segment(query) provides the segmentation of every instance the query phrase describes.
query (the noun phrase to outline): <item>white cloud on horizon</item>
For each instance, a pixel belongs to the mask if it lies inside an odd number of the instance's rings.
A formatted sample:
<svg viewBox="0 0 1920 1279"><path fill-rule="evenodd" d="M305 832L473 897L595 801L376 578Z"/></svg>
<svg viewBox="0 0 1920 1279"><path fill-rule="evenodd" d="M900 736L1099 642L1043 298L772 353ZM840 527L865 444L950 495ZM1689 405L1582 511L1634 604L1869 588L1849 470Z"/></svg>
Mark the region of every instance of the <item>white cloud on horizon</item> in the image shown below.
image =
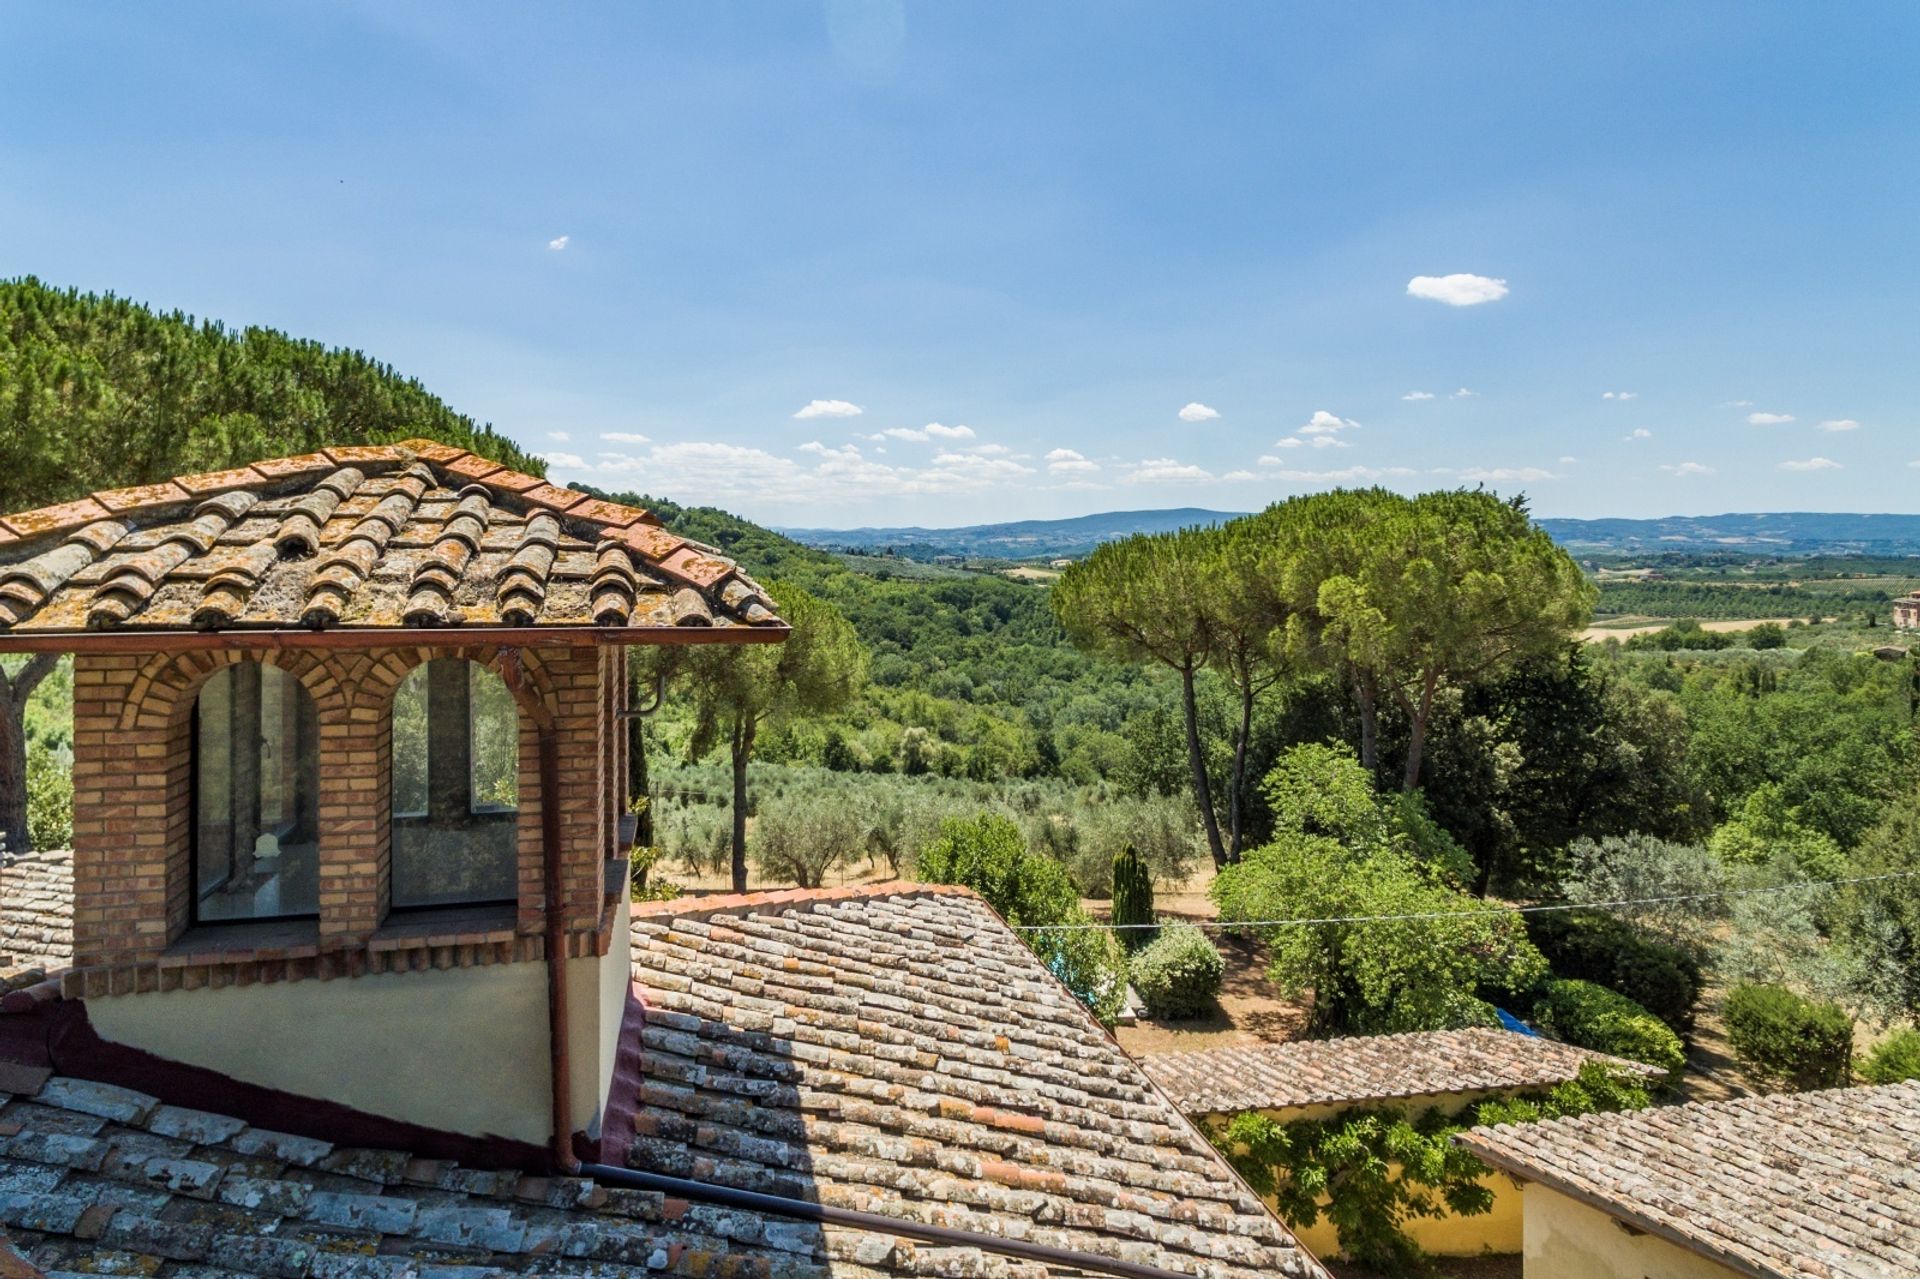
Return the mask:
<svg viewBox="0 0 1920 1279"><path fill-rule="evenodd" d="M1507 280L1468 273L1454 273L1443 276L1416 275L1409 282L1405 290L1410 297L1440 302L1453 307L1466 307L1496 301L1507 296L1509 290Z"/></svg>
<svg viewBox="0 0 1920 1279"><path fill-rule="evenodd" d="M1389 478L1406 478L1418 473L1410 467L1390 467L1380 468L1360 465L1340 469L1319 471L1299 470L1283 470L1271 473L1274 478L1295 482L1336 484L1363 481L1371 482Z"/></svg>
<svg viewBox="0 0 1920 1279"><path fill-rule="evenodd" d="M1096 472L1100 469L1099 464L1088 459L1076 450L1065 448L1056 448L1049 451L1044 458L1049 473L1055 475Z"/></svg>
<svg viewBox="0 0 1920 1279"><path fill-rule="evenodd" d="M1842 464L1827 457L1817 456L1806 459L1791 459L1779 463L1776 469L1791 472L1813 472L1843 469Z"/></svg>
<svg viewBox="0 0 1920 1279"><path fill-rule="evenodd" d="M1638 393L1629 391L1608 391L1602 393L1601 398L1605 400L1618 401L1626 401L1638 398Z"/></svg>
<svg viewBox="0 0 1920 1279"><path fill-rule="evenodd" d="M912 442L928 442L932 440L970 440L976 438L976 433L966 425L947 426L936 422L921 428L893 427L865 437L870 440L891 439Z"/></svg>
<svg viewBox="0 0 1920 1279"><path fill-rule="evenodd" d="M558 252L566 250L570 243L570 235L563 234L548 241L547 246L550 251Z"/></svg>
<svg viewBox="0 0 1920 1279"><path fill-rule="evenodd" d="M651 438L643 434L626 432L607 432L601 434L600 439L604 441L623 444L638 445L651 444Z"/></svg>
<svg viewBox="0 0 1920 1279"><path fill-rule="evenodd" d="M1197 423L1217 419L1221 416L1217 410L1205 404L1195 401L1187 404L1178 411L1179 420L1190 423Z"/></svg>
<svg viewBox="0 0 1920 1279"><path fill-rule="evenodd" d="M1709 476L1715 473L1715 468L1694 461L1687 461L1676 464L1662 464L1658 469L1663 472L1679 477Z"/></svg>
<svg viewBox="0 0 1920 1279"><path fill-rule="evenodd" d="M795 420L807 420L824 417L831 418L841 418L861 415L864 411L860 406L846 400L834 399L813 399L792 415Z"/></svg>
<svg viewBox="0 0 1920 1279"><path fill-rule="evenodd" d="M1434 400L1434 393L1426 391L1411 391L1399 397L1404 401L1414 402Z"/></svg>
<svg viewBox="0 0 1920 1279"><path fill-rule="evenodd" d="M1636 428L1623 438L1630 442L1652 438L1653 433L1650 429L1644 428Z"/></svg>
<svg viewBox="0 0 1920 1279"><path fill-rule="evenodd" d="M585 460L580 455L568 452L547 452L538 455L552 467L571 469L580 469L586 466Z"/></svg>
<svg viewBox="0 0 1920 1279"><path fill-rule="evenodd" d="M1844 418L1824 420L1818 423L1818 429L1825 432L1847 432L1858 430L1861 425L1857 420Z"/></svg>
<svg viewBox="0 0 1920 1279"><path fill-rule="evenodd" d="M1756 426L1782 425L1791 423L1796 420L1794 415L1760 411L1756 411L1747 415L1745 420L1748 424Z"/></svg>
<svg viewBox="0 0 1920 1279"><path fill-rule="evenodd" d="M1484 483L1493 482L1528 482L1550 480L1559 478L1555 473L1540 467L1499 467L1489 468L1476 467L1458 470L1459 477L1470 482Z"/></svg>
<svg viewBox="0 0 1920 1279"><path fill-rule="evenodd" d="M1468 398L1477 396L1480 393L1463 386L1450 394L1449 398L1453 399Z"/></svg>
<svg viewBox="0 0 1920 1279"><path fill-rule="evenodd" d="M1210 481L1216 478L1212 473L1196 465L1182 463L1172 458L1145 459L1131 466L1127 474L1122 477L1122 482L1129 484L1158 483L1188 483Z"/></svg>

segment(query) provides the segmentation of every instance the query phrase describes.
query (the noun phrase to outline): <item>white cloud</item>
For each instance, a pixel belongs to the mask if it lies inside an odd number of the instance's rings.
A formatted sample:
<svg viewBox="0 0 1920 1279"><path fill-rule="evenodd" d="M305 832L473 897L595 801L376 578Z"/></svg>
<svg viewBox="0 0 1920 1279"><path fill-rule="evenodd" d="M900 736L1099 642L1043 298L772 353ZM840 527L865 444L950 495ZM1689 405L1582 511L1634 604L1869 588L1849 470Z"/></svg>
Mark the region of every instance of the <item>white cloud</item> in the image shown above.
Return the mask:
<svg viewBox="0 0 1920 1279"><path fill-rule="evenodd" d="M1355 421L1341 418L1325 410L1316 410L1307 424L1299 428L1296 434L1302 436L1329 435L1348 430L1358 429L1360 424Z"/></svg>
<svg viewBox="0 0 1920 1279"><path fill-rule="evenodd" d="M1759 411L1747 415L1746 420L1748 424L1758 426L1779 425L1791 423L1796 420L1793 415Z"/></svg>
<svg viewBox="0 0 1920 1279"><path fill-rule="evenodd" d="M1720 407L1731 408L1743 408L1754 406L1754 401L1747 399L1737 399L1721 403Z"/></svg>
<svg viewBox="0 0 1920 1279"><path fill-rule="evenodd" d="M1220 417L1220 413L1215 409L1207 405L1197 402L1190 402L1178 411L1178 416L1183 422L1194 423L1216 419Z"/></svg>
<svg viewBox="0 0 1920 1279"><path fill-rule="evenodd" d="M1463 386L1452 392L1449 398L1457 399L1477 396L1479 393Z"/></svg>
<svg viewBox="0 0 1920 1279"><path fill-rule="evenodd" d="M570 433L563 431L552 431L548 433L548 439L560 443L565 443L570 442Z"/></svg>
<svg viewBox="0 0 1920 1279"><path fill-rule="evenodd" d="M1075 450L1064 448L1055 448L1046 454L1044 460L1050 473L1057 475L1099 471L1099 464L1088 459L1082 454Z"/></svg>
<svg viewBox="0 0 1920 1279"><path fill-rule="evenodd" d="M1818 425L1818 429L1828 432L1849 432L1859 429L1861 424L1857 420L1851 419L1831 419L1821 421Z"/></svg>
<svg viewBox="0 0 1920 1279"><path fill-rule="evenodd" d="M1412 391L1401 396L1401 400L1412 402L1433 400L1435 397L1434 393L1426 391Z"/></svg>
<svg viewBox="0 0 1920 1279"><path fill-rule="evenodd" d="M1132 466L1122 481L1131 484L1156 483L1184 483L1210 481L1215 478L1210 472L1196 465L1182 463L1172 458L1146 459Z"/></svg>
<svg viewBox="0 0 1920 1279"><path fill-rule="evenodd" d="M1412 297L1441 302L1450 306L1463 307L1495 301L1506 296L1509 291L1506 280L1467 273L1455 273L1443 276L1416 275L1408 283L1406 293Z"/></svg>
<svg viewBox="0 0 1920 1279"><path fill-rule="evenodd" d="M547 246L550 251L563 251L570 245L570 236L564 234L548 241Z"/></svg>
<svg viewBox="0 0 1920 1279"><path fill-rule="evenodd" d="M551 466L568 469L580 469L586 466L584 458L577 454L566 452L548 452L539 455Z"/></svg>
<svg viewBox="0 0 1920 1279"><path fill-rule="evenodd" d="M966 440L975 438L975 433L970 427L963 425L949 427L939 423L930 423L922 428L909 428L901 427L889 428L865 438L872 440L891 439L913 442L927 442L934 439L949 440Z"/></svg>
<svg viewBox="0 0 1920 1279"><path fill-rule="evenodd" d="M650 438L643 434L624 432L606 432L599 437L604 441L615 443L634 445L644 445L652 442Z"/></svg>
<svg viewBox="0 0 1920 1279"><path fill-rule="evenodd" d="M1559 465L1572 465L1577 464L1579 460L1576 456L1568 455L1563 455L1558 458Z"/></svg>
<svg viewBox="0 0 1920 1279"><path fill-rule="evenodd" d="M810 401L793 415L794 419L803 420L826 417L837 418L858 416L864 411L861 407L848 401L836 399L824 400L816 399Z"/></svg>
<svg viewBox="0 0 1920 1279"><path fill-rule="evenodd" d="M1793 472L1810 472L1843 469L1842 464L1827 458L1817 456L1802 460L1789 460L1779 463L1777 469Z"/></svg>
<svg viewBox="0 0 1920 1279"><path fill-rule="evenodd" d="M1225 482L1241 482L1254 481L1262 478L1255 473L1242 469L1228 472L1220 477Z"/></svg>
<svg viewBox="0 0 1920 1279"><path fill-rule="evenodd" d="M1297 482L1335 484L1363 481L1372 482L1387 478L1408 477L1417 474L1414 470L1404 467L1379 468L1366 466L1354 466L1344 469L1320 471L1294 470L1283 470L1272 473L1275 478Z"/></svg>
<svg viewBox="0 0 1920 1279"><path fill-rule="evenodd" d="M1466 468L1458 472L1461 478L1471 482L1529 482L1559 478L1553 473L1540 467L1496 467L1492 468Z"/></svg>
<svg viewBox="0 0 1920 1279"><path fill-rule="evenodd" d="M1653 433L1650 429L1644 428L1636 428L1623 438L1629 442L1652 438Z"/></svg>
<svg viewBox="0 0 1920 1279"><path fill-rule="evenodd" d="M1605 400L1626 401L1638 398L1638 392L1622 391L1608 391L1601 394L1601 398Z"/></svg>
<svg viewBox="0 0 1920 1279"><path fill-rule="evenodd" d="M1679 477L1707 476L1715 473L1715 468L1691 461L1674 464L1663 464L1658 468L1663 472Z"/></svg>

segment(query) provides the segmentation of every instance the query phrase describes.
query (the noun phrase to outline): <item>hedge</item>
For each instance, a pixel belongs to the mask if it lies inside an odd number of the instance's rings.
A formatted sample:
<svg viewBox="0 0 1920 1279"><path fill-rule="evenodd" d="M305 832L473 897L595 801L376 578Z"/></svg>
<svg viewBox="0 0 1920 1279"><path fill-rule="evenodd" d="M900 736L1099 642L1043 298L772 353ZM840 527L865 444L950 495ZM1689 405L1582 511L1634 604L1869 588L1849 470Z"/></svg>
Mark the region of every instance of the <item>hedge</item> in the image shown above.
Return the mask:
<svg viewBox="0 0 1920 1279"><path fill-rule="evenodd" d="M1861 1066L1860 1074L1869 1084L1890 1084L1912 1079L1920 1079L1920 1029L1906 1029L1895 1033L1876 1047Z"/></svg>
<svg viewBox="0 0 1920 1279"><path fill-rule="evenodd" d="M1525 917L1529 936L1558 976L1599 983L1634 1001L1684 1037L1692 1033L1695 1007L1704 981L1698 961L1682 949L1648 938L1618 918L1596 910L1538 912Z"/></svg>
<svg viewBox="0 0 1920 1279"><path fill-rule="evenodd" d="M1724 1012L1731 1042L1746 1074L1758 1083L1783 1085L1797 1091L1845 1086L1850 1082L1854 1019L1837 1004L1813 1001L1778 985L1741 985L1728 994Z"/></svg>
<svg viewBox="0 0 1920 1279"><path fill-rule="evenodd" d="M1158 938L1135 954L1130 965L1132 984L1150 1014L1156 1018L1175 1019L1199 1016L1208 1011L1224 977L1224 962L1218 950L1201 930L1189 924L1175 924L1162 929Z"/></svg>
<svg viewBox="0 0 1920 1279"><path fill-rule="evenodd" d="M1571 1044L1660 1067L1672 1079L1685 1065L1683 1043L1670 1027L1634 1001L1606 987L1579 979L1554 979L1543 984L1533 1009L1533 1020L1550 1034Z"/></svg>

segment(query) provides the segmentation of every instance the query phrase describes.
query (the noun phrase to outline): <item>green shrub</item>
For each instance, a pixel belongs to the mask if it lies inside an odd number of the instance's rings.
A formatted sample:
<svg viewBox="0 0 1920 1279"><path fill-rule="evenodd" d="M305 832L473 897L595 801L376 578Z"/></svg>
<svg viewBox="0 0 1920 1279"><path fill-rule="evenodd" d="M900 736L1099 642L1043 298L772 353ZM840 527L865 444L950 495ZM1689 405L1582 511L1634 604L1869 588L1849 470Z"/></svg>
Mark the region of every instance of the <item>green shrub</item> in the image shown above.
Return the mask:
<svg viewBox="0 0 1920 1279"><path fill-rule="evenodd" d="M963 885L975 890L1012 925L1023 928L1022 938L1043 962L1103 1023L1112 1024L1125 1002L1126 966L1124 951L1109 929L1084 927L1092 922L1081 907L1071 879L1059 864L1030 850L1019 827L1006 816L987 812L972 818L948 818L941 822L937 836L920 851L915 867L922 881Z"/></svg>
<svg viewBox="0 0 1920 1279"><path fill-rule="evenodd" d="M1686 950L1645 937L1626 922L1599 910L1532 913L1526 917L1528 935L1558 976L1602 984L1640 1005L1683 1036L1691 1032L1694 1022L1694 1009L1703 983L1700 965Z"/></svg>
<svg viewBox="0 0 1920 1279"><path fill-rule="evenodd" d="M1177 1019L1200 1016L1209 1009L1220 988L1224 974L1224 962L1218 950L1197 926L1176 923L1162 930L1160 937L1134 956L1129 967L1132 983L1149 1013L1156 1018Z"/></svg>
<svg viewBox="0 0 1920 1279"><path fill-rule="evenodd" d="M1120 940L1129 950L1139 950L1154 941L1156 931L1152 926L1156 923L1152 874L1132 844L1128 842L1114 859L1112 872L1113 890L1111 916Z"/></svg>
<svg viewBox="0 0 1920 1279"><path fill-rule="evenodd" d="M1920 1079L1920 1029L1906 1029L1895 1033L1876 1047L1861 1066L1861 1075L1869 1084L1890 1084L1912 1079Z"/></svg>
<svg viewBox="0 0 1920 1279"><path fill-rule="evenodd" d="M64 760L60 754L40 747L37 743L29 746L27 780L27 815L29 838L35 849L62 849L71 847L73 832L73 803L74 789L70 757Z"/></svg>
<svg viewBox="0 0 1920 1279"><path fill-rule="evenodd" d="M1729 993L1724 1010L1730 1039L1745 1073L1757 1083L1779 1085L1798 1091L1846 1086L1850 1081L1854 1019L1837 1004L1813 1001L1778 985L1741 985Z"/></svg>
<svg viewBox="0 0 1920 1279"><path fill-rule="evenodd" d="M1533 1020L1550 1034L1575 1045L1656 1066L1673 1078L1685 1066L1684 1046L1672 1029L1637 1003L1604 986L1578 979L1556 979L1544 983L1533 1009Z"/></svg>

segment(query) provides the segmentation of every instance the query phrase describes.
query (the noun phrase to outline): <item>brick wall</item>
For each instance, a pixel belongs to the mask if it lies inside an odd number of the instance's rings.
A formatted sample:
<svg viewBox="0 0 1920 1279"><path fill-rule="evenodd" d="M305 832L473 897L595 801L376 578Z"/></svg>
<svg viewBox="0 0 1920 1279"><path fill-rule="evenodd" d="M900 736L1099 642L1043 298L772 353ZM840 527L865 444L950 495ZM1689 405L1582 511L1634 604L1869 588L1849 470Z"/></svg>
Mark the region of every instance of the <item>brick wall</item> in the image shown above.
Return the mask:
<svg viewBox="0 0 1920 1279"><path fill-rule="evenodd" d="M617 650L405 647L376 650L290 650L259 655L218 649L177 654L82 654L75 659L74 762L73 947L75 968L99 970L90 980L96 989L173 987L185 951L195 966L237 964L264 980L539 957L545 921L539 758L540 722L552 723L558 747L562 871L572 954L605 950L602 866L611 848L610 813L624 801L624 773L613 773L616 718L607 703L624 695L624 655ZM310 941L250 952L223 942L210 930L190 930L192 704L203 682L228 663L264 659L298 678L316 703L319 741L319 920ZM390 857L391 701L400 683L419 663L438 656L477 661L502 675L520 703L518 901L510 932L395 939L387 921ZM188 974L187 984L222 983L220 975Z"/></svg>

